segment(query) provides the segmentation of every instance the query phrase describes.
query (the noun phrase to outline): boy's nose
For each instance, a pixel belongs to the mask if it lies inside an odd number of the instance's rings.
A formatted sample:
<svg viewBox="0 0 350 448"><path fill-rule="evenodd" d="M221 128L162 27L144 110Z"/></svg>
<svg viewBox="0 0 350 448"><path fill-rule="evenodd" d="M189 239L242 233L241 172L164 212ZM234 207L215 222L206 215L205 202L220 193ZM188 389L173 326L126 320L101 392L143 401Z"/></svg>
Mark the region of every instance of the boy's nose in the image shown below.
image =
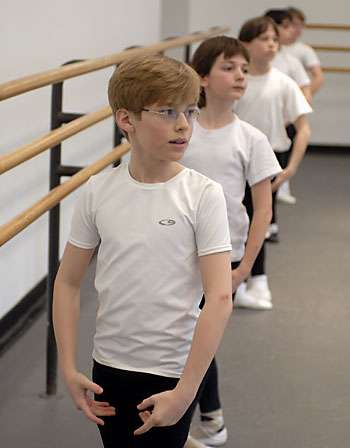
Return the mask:
<svg viewBox="0 0 350 448"><path fill-rule="evenodd" d="M187 118L186 117L184 112L180 112L176 120L176 129L181 129L188 128L189 126L189 122Z"/></svg>

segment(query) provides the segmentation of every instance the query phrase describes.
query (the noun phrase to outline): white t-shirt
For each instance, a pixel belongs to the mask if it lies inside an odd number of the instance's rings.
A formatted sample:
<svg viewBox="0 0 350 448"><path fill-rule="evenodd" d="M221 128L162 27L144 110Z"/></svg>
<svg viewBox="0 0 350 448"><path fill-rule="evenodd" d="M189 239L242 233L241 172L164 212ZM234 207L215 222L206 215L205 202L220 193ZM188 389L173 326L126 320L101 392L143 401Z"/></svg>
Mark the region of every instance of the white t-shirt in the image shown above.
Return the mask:
<svg viewBox="0 0 350 448"><path fill-rule="evenodd" d="M200 172L221 184L224 190L227 206L232 248L231 261L240 261L244 254L249 225L249 219L242 201L244 197L246 182L251 186L267 178L271 178L281 171L275 155L265 135L257 129L235 116L233 122L219 129L211 130L205 129L195 122L190 143L181 161L183 165Z"/></svg>
<svg viewBox="0 0 350 448"><path fill-rule="evenodd" d="M286 50L285 46L282 46L276 55L272 62L272 65L279 70L284 73L295 81L299 87L310 85L310 79L303 66L301 62L294 56Z"/></svg>
<svg viewBox="0 0 350 448"><path fill-rule="evenodd" d="M296 43L286 46L286 50L296 57L301 62L305 69L309 69L315 66L320 66L320 60L315 51L312 47L304 43L300 42L294 42Z"/></svg>
<svg viewBox="0 0 350 448"><path fill-rule="evenodd" d="M75 209L69 242L78 247L87 249L96 247L99 243L95 281L99 303L96 322L93 357L99 363L121 369L155 374L170 377L180 377L190 349L194 329L199 312L198 306L203 293L199 265L199 256L231 250L225 198L220 185L195 171L185 168L168 182L148 184L138 182L130 176L127 163L109 172L93 176L84 187Z"/></svg>
<svg viewBox="0 0 350 448"><path fill-rule="evenodd" d="M289 149L290 143L285 127L289 124L294 123L299 116L312 112L311 108L300 89L294 81L286 75L273 67L266 74L258 76L248 75L247 89L243 96L235 105L235 111L240 118L251 124L263 132L267 137L272 147L275 152L283 152Z"/></svg>

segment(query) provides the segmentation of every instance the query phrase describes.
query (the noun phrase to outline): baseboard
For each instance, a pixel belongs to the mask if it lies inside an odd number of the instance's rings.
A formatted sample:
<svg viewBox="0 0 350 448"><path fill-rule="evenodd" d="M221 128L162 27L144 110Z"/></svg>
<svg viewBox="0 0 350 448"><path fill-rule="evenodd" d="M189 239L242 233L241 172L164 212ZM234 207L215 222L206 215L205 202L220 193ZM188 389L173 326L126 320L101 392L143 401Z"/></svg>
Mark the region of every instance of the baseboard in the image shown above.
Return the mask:
<svg viewBox="0 0 350 448"><path fill-rule="evenodd" d="M37 285L32 288L20 302L3 317L0 320L0 354L7 350L17 339L21 335L29 328L46 307L46 297L45 295L47 278L45 276Z"/></svg>
<svg viewBox="0 0 350 448"><path fill-rule="evenodd" d="M314 152L326 154L343 155L350 155L350 145L340 145L336 144L332 145L328 144L310 144L308 147L308 152Z"/></svg>

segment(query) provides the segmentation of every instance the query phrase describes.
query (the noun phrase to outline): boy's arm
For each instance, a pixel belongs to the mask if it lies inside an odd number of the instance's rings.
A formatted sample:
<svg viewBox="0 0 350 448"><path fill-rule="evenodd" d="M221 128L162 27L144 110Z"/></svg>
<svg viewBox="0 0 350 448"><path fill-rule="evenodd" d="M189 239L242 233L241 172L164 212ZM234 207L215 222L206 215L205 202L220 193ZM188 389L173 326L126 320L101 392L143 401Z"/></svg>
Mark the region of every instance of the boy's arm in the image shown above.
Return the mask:
<svg viewBox="0 0 350 448"><path fill-rule="evenodd" d="M300 88L303 94L310 105L312 104L312 95L311 84L306 85L300 87Z"/></svg>
<svg viewBox="0 0 350 448"><path fill-rule="evenodd" d="M76 360L77 332L80 309L80 285L89 263L93 255L94 249L82 249L68 243L65 249L63 257L55 280L53 302L53 318L55 334L58 350L60 367L62 371L64 379L68 387L70 393L78 409L81 409L88 418L98 424L103 424L103 421L95 415L111 415L112 409L105 402L102 406L97 404L87 396L87 391L102 393L102 388L77 371Z"/></svg>
<svg viewBox="0 0 350 448"><path fill-rule="evenodd" d="M195 397L201 382L213 358L222 337L224 330L232 311L232 285L230 263L230 252L223 252L199 257L199 261L205 297L205 305L197 322L189 355L182 375L175 389L159 394L154 395L144 400L138 407L144 424L135 431L136 435L144 433L154 426L166 426L174 424L181 418ZM153 406L153 410L151 414L147 409Z"/></svg>
<svg viewBox="0 0 350 448"><path fill-rule="evenodd" d="M309 68L308 71L310 75L311 79L311 85L310 83L311 90L311 94L314 95L320 88L323 85L324 81L324 77L322 69L320 65L316 65Z"/></svg>
<svg viewBox="0 0 350 448"><path fill-rule="evenodd" d="M296 129L296 135L294 141L290 158L287 166L275 179L272 184L272 192L276 191L283 182L292 177L296 174L298 167L304 156L310 137L311 133L309 124L306 115L302 115L297 118L295 122L293 123Z"/></svg>
<svg viewBox="0 0 350 448"><path fill-rule="evenodd" d="M272 201L271 182L269 178L261 181L251 187L252 200L253 204L253 215L250 227L244 255L237 269L232 271L232 286L234 292L241 282L245 280L248 276L265 238L266 232L272 216Z"/></svg>

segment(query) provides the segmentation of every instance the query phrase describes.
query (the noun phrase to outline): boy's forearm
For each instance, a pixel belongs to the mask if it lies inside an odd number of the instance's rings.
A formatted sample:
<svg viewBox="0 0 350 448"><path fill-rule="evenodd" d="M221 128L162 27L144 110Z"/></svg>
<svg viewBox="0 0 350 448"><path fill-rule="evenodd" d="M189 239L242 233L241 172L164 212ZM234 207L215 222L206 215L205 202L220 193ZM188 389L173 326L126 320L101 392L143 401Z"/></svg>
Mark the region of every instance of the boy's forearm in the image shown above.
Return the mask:
<svg viewBox="0 0 350 448"><path fill-rule="evenodd" d="M53 318L55 334L58 349L59 363L65 379L70 374L76 371L76 356L77 334L77 330L80 308L80 300L79 289L70 287L64 284L55 285L53 308Z"/></svg>
<svg viewBox="0 0 350 448"><path fill-rule="evenodd" d="M223 333L232 311L232 295L229 292L216 300L207 300L203 309L197 322L189 355L182 375L176 388L183 398L190 403L194 399L201 382L213 358L221 340Z"/></svg>
<svg viewBox="0 0 350 448"><path fill-rule="evenodd" d="M294 142L289 162L287 168L292 171L293 175L295 174L303 158L307 148L310 136L310 132L308 127L297 132Z"/></svg>
<svg viewBox="0 0 350 448"><path fill-rule="evenodd" d="M272 214L271 207L266 209L254 210L253 216L246 244L245 251L244 255L242 259L239 267L243 269L248 275L251 270L265 238L266 232L271 220Z"/></svg>

